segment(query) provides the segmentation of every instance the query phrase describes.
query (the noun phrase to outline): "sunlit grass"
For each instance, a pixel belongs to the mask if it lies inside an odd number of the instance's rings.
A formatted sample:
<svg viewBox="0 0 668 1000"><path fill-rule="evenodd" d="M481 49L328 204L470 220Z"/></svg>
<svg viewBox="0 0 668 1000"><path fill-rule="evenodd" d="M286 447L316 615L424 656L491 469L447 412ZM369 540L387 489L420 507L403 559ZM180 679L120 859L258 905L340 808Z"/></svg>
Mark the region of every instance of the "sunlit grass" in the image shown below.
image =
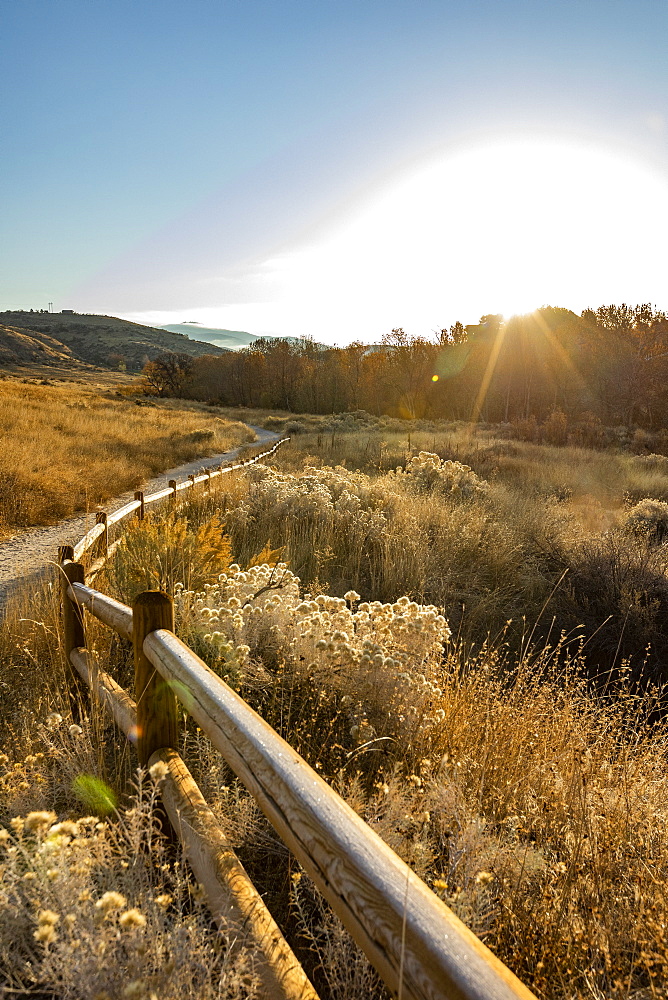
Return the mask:
<svg viewBox="0 0 668 1000"><path fill-rule="evenodd" d="M546 1000L647 1000L664 997L668 971L665 883L668 878L667 740L659 675L643 679L636 669L650 642L664 651L653 665L665 663L667 584L663 461L622 452L553 447L505 439L489 428L472 437L465 426L369 426L348 431L309 420L276 456L279 472L257 469L216 480L214 492L190 495L176 519L136 524L100 586L127 600L161 569L177 593L177 628L184 639L292 744L536 994ZM151 788L132 789L133 751L95 710L74 725L66 695L55 590L19 594L0 633L0 813L0 866L5 865L0 897L16 916L0 928L0 963L13 988L49 989L66 981L75 1000L137 982L167 998L254 996L247 969L230 965L225 946L213 946L202 912L180 873L151 865L143 846L152 841ZM387 1000L373 972L203 734L191 723L184 732L182 751L243 861L326 1000ZM36 861L41 836L30 813L55 811L55 823L81 823L94 806L80 797L83 785L103 789L104 830L89 829L87 843L59 859L56 878ZM88 640L119 681L131 685L132 667L128 647L88 620ZM192 993L190 960L229 974L227 994L203 978ZM655 502L631 508L624 498L644 490ZM142 954L128 935L151 932L151 946ZM75 980L75 931L86 960ZM100 917L105 892L124 898ZM170 980L163 972L174 958L184 966ZM77 911L65 902L88 890ZM1 852L17 847L8 865ZM618 633L605 632L611 615ZM186 956L182 940L195 942Z"/></svg>
<svg viewBox="0 0 668 1000"><path fill-rule="evenodd" d="M96 505L139 484L144 479L172 467L206 455L222 452L253 439L253 434L243 425L225 420L204 405L170 401L137 406L134 398L75 387L46 387L6 380L0 382L0 435L3 445L0 455L0 538L20 528L54 522L75 512L95 509Z"/></svg>

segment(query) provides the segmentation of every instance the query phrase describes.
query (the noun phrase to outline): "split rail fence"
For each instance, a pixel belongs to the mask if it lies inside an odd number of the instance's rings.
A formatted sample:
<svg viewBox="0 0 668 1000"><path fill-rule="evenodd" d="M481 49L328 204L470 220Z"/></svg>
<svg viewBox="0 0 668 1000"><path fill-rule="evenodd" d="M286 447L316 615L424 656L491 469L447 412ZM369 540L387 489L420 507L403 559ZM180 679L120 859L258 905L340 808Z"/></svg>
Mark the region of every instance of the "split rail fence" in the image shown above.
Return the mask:
<svg viewBox="0 0 668 1000"><path fill-rule="evenodd" d="M159 786L163 805L197 880L203 885L211 912L221 928L236 928L245 946L253 950L266 996L274 1000L318 1000L317 994L230 845L178 752L180 712L188 712L253 796L280 837L307 872L391 991L404 1000L531 1000L534 996L486 947L345 802L259 715L174 634L173 601L159 590L142 593L130 608L87 585L119 542L109 543L109 527L134 514L142 519L147 505L170 499L175 505L180 492L270 456L289 438L251 460L191 477L147 497L138 491L134 500L112 514L98 513L96 525L74 546L60 547L64 644L72 709L75 716L89 692L135 744L140 764L148 768L161 761L166 775ZM135 668L134 699L100 666L85 644L84 609L133 644ZM82 559L95 548L101 551L85 570Z"/></svg>

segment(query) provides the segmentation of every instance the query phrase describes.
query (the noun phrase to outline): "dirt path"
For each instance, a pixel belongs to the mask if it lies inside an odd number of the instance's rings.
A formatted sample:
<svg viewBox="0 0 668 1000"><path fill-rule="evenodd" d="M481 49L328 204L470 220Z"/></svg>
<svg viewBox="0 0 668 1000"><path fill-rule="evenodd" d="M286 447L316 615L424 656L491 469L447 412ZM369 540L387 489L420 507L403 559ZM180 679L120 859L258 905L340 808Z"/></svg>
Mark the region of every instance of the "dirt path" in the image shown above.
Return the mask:
<svg viewBox="0 0 668 1000"><path fill-rule="evenodd" d="M56 558L59 545L76 543L94 523L94 513L65 520L57 525L30 529L10 540L0 544L0 618L4 617L4 610L8 597L17 585L41 574ZM139 487L146 493L153 493L167 487L170 479L182 480L192 473L232 460L242 448L238 448L226 453L206 458L201 458L182 466L167 471ZM250 445L263 444L277 440L279 435L258 427L251 427L258 439ZM134 491L130 491L109 501L105 506L109 514L134 498Z"/></svg>

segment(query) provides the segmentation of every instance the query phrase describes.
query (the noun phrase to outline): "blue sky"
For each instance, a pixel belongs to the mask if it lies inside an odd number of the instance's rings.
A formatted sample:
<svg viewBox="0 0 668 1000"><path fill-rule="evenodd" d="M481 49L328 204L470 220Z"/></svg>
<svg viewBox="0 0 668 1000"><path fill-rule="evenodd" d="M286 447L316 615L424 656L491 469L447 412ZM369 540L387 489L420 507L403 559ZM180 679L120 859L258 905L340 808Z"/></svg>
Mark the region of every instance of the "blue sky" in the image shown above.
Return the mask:
<svg viewBox="0 0 668 1000"><path fill-rule="evenodd" d="M262 333L309 333L326 340L375 339L394 324L414 331L546 301L578 309L605 301L652 301L666 309L666 252L656 238L668 216L668 60L668 4L663 0L436 2L194 0L0 0L0 72L2 76L0 184L0 308L72 308L167 323L190 320ZM575 246L586 244L586 261L603 260L615 232L598 245L594 234L605 229L605 205L618 220L618 261L592 271L590 288L582 287L582 261L569 274L561 264ZM507 197L521 203L530 165L545 181L516 217L496 214ZM598 193L597 175L611 179L608 194L582 230L580 220ZM563 196L560 218L541 231L557 187ZM543 254L552 282L528 271L537 254ZM481 161L489 167L466 186ZM480 192L495 191L482 210ZM524 285L512 283L517 272L525 273Z"/></svg>

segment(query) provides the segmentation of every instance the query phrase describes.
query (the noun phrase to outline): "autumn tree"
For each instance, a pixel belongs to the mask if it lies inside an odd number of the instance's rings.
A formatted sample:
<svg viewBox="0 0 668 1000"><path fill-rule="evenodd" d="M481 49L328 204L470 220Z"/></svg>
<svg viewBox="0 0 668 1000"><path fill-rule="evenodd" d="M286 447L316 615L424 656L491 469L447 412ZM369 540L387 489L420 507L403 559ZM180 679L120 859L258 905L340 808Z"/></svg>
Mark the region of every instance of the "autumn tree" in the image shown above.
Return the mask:
<svg viewBox="0 0 668 1000"><path fill-rule="evenodd" d="M647 304L629 306L624 303L620 306L600 306L597 310L586 309L581 316L589 328L589 348L593 355L591 367L593 376L597 379L601 399L604 405L604 415L608 422L641 423L651 426L668 415L668 315Z"/></svg>
<svg viewBox="0 0 668 1000"><path fill-rule="evenodd" d="M194 360L192 356L184 353L167 352L157 356L146 363L143 368L144 390L147 394L157 395L161 397L180 396L184 394L185 388L193 368Z"/></svg>

